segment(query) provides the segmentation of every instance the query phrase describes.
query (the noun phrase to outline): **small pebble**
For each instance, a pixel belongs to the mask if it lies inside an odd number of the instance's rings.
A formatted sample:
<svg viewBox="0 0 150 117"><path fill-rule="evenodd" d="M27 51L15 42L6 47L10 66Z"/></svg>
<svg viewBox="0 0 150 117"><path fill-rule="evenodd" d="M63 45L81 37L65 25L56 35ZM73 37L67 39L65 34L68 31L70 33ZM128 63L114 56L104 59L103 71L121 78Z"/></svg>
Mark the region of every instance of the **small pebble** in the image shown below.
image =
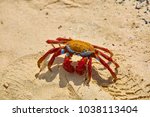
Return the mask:
<svg viewBox="0 0 150 117"><path fill-rule="evenodd" d="M48 12L46 12L45 15L48 15Z"/></svg>
<svg viewBox="0 0 150 117"><path fill-rule="evenodd" d="M58 28L58 29L62 28L62 26L61 24Z"/></svg>
<svg viewBox="0 0 150 117"><path fill-rule="evenodd" d="M9 85L8 83L4 83L3 85L6 89L10 86Z"/></svg>
<svg viewBox="0 0 150 117"><path fill-rule="evenodd" d="M3 24L3 21L1 21L1 24Z"/></svg>

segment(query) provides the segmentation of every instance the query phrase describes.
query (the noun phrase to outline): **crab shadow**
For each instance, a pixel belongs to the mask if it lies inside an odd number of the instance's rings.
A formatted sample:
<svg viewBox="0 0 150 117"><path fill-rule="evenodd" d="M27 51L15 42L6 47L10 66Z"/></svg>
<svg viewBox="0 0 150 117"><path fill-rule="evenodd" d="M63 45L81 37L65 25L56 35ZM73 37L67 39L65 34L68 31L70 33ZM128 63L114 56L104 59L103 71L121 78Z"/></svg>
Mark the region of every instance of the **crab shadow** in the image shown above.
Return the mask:
<svg viewBox="0 0 150 117"><path fill-rule="evenodd" d="M45 82L51 82L55 80L56 82L60 82L59 83L60 88L66 87L68 83L72 82L74 85L78 86L84 84L88 86L85 82L86 77L87 77L86 73L83 75L79 75L75 72L73 73L69 73L63 69L62 64L62 63L64 59L65 58L59 57L58 56L54 63L52 69L52 71L47 70L46 72L39 74L38 79L43 79L47 81ZM106 69L101 69L100 71L96 69L93 66L92 71L92 79L95 80L97 85L102 86L107 86L113 83L112 81L112 77L110 77L106 80L100 76L99 72L104 70ZM75 68L75 66L77 63L78 62L73 62L72 64ZM117 74L117 71L116 72Z"/></svg>

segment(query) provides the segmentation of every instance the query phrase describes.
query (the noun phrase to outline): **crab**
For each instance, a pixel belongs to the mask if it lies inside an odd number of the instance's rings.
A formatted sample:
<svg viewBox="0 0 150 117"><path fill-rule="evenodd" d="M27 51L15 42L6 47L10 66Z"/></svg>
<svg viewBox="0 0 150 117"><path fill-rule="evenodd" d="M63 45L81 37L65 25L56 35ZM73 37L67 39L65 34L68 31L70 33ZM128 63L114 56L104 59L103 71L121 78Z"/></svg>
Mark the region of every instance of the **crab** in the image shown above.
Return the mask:
<svg viewBox="0 0 150 117"><path fill-rule="evenodd" d="M94 58L96 59L109 71L113 78L113 81L116 81L117 79L116 73L110 68L109 64L104 61L103 58L104 58L115 65L115 71L119 66L112 58L113 54L109 49L90 44L90 43L79 40L75 40L70 38L63 38L59 37L54 40L48 40L46 41L47 43L52 45L53 47L53 48L49 50L38 60L37 64L40 69L41 67L41 63L51 54L53 54L49 61L47 65L49 70L51 71L51 67L56 57L57 57L60 55L65 54L65 56L63 64L63 68L68 72L72 73L76 71L77 74L82 75L85 73L86 69L86 64L88 67L87 66L88 70L88 76L86 79L88 85L91 80L92 76L92 58ZM76 66L74 69L74 66L70 64L72 63L71 58L73 55L77 55L82 57L81 60L78 61ZM56 47L52 44L58 44L61 46L57 47ZM64 44L63 45L63 46L60 45Z"/></svg>

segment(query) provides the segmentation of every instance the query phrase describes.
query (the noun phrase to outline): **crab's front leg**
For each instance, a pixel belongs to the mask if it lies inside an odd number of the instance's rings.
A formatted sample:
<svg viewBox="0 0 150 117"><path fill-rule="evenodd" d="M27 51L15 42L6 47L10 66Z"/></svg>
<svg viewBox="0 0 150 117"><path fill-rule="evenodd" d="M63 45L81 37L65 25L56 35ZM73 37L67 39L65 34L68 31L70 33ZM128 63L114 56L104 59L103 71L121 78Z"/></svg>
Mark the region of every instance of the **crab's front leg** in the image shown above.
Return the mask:
<svg viewBox="0 0 150 117"><path fill-rule="evenodd" d="M85 57L84 57L79 61L78 62L78 63L76 67L76 71L79 75L83 75L86 69L87 58Z"/></svg>

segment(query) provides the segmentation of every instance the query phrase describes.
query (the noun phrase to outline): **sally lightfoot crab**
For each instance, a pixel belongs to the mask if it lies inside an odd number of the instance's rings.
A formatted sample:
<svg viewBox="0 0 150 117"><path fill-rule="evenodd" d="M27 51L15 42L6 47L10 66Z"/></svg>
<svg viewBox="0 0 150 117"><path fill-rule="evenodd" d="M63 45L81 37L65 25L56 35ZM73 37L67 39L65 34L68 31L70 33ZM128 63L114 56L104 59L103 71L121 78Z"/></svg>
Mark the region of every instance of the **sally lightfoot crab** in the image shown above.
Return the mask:
<svg viewBox="0 0 150 117"><path fill-rule="evenodd" d="M62 54L66 54L64 60L63 64L63 68L68 72L72 73L76 71L79 75L83 75L86 70L86 63L88 66L88 76L87 83L89 84L90 81L92 76L91 77L92 71L92 58L94 58L98 60L111 74L114 79L115 82L117 79L115 72L110 68L109 64L108 64L102 59L104 58L115 65L115 69L116 69L120 66L112 59L113 54L111 51L106 48L105 48L90 44L90 43L78 40L74 40L70 38L69 39L65 38L62 38L60 37L55 40L49 40L45 41L49 44L52 44L53 48L48 51L39 59L37 63L39 68L41 69L41 63L51 54L53 54L48 63L48 68L51 72L51 67L56 57ZM75 68L70 64L72 63L71 58L73 55L77 55L82 57L83 58L79 61L78 62L76 68ZM55 48L53 44L62 44L64 45L56 48ZM110 54L110 56L106 55L105 52L106 53ZM104 51L105 53L103 53Z"/></svg>

